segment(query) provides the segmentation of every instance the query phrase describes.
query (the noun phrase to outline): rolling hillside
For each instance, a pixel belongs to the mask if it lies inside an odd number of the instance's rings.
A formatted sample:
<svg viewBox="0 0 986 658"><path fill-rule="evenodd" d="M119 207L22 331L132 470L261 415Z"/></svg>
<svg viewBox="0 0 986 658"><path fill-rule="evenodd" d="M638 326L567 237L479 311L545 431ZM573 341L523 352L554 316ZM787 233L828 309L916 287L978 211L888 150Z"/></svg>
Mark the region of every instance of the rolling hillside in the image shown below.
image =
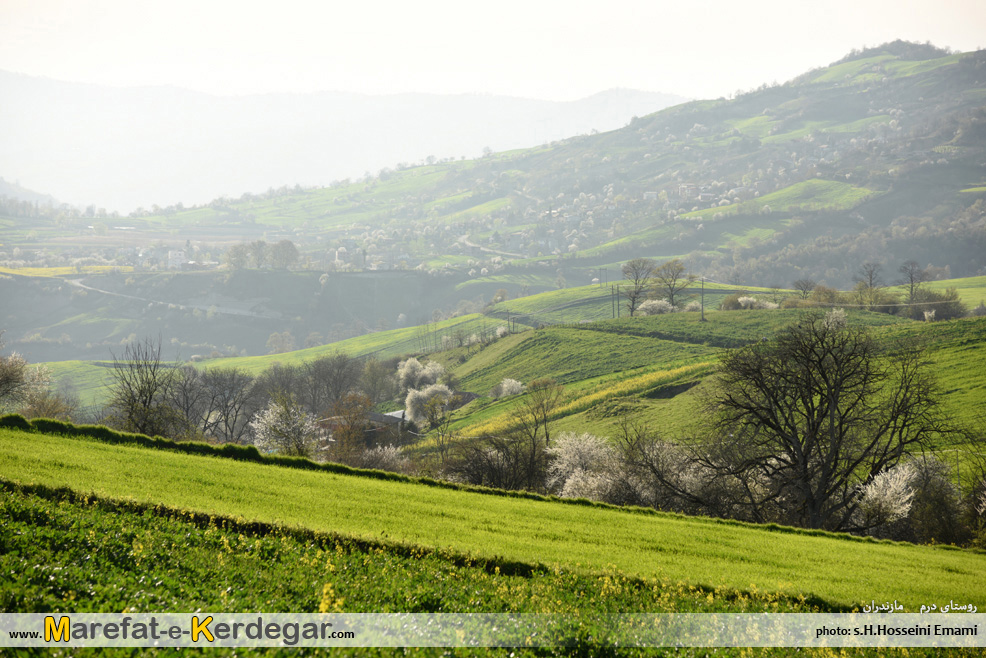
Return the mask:
<svg viewBox="0 0 986 658"><path fill-rule="evenodd" d="M102 218L97 232L91 217L60 221L8 212L4 243L26 249L41 247L81 254L103 246L118 249L160 241L216 255L234 241L292 239L316 269L336 262L338 248L362 252L368 265L417 267L438 272L448 268L467 281L494 275L560 274L572 284L587 283L600 270L636 256L688 256L708 274L723 279L735 274L745 283L787 283L798 270L830 285L847 286L858 263L877 253L889 263L910 259L952 269L952 276L971 276L984 266L980 201L984 196L982 109L986 53L949 54L929 46L895 42L857 53L781 85L765 86L735 98L690 102L637 118L624 128L466 160L402 167L324 188L283 188L238 199L222 198L193 209L179 205L126 218ZM777 253L822 240L856 247L847 251L823 250L836 266ZM765 272L752 259L772 263L775 281L758 281ZM872 246L881 238L886 245L880 254ZM355 267L350 255L341 262Z"/></svg>
<svg viewBox="0 0 986 658"><path fill-rule="evenodd" d="M555 501L542 501L366 477L316 472L191 455L0 429L0 464L8 488L15 482L47 492L61 486L103 500L127 500L132 509L155 504L170 509L318 532L368 545L381 542L407 552L420 545L426 553L446 550L450 556L469 555L473 560L592 575L614 570L641 582L679 582L708 591L752 591L776 593L833 609L855 608L872 599L897 599L910 609L943 597L986 606L979 583L986 565L982 553L856 539L827 533L799 531Z"/></svg>
<svg viewBox="0 0 986 658"><path fill-rule="evenodd" d="M61 276L32 282L0 280L5 298L37 301L32 307L6 306L7 343L39 360L106 358L106 347L160 325L186 354L262 353L269 334L290 329L298 348L314 333L325 343L372 330L425 322L435 316L479 310L503 290L531 325L607 318L606 285L618 282L620 264L633 257L684 258L690 270L712 280L783 288L804 277L847 290L862 263L878 262L889 285L901 263L911 259L945 277L979 277L986 266L986 182L983 82L986 78L986 53L949 54L927 46L897 42L864 51L780 85L766 86L735 98L691 102L638 118L624 128L481 157L402 167L323 188L282 188L194 207L174 206L120 218L13 202L0 204L0 265L10 271ZM272 262L229 260L230 247L290 240L301 252L292 272L271 271ZM515 298L561 288L556 307L539 318ZM165 273L172 251L208 271L226 263L235 271ZM563 299L566 290L602 282L595 302Z"/></svg>

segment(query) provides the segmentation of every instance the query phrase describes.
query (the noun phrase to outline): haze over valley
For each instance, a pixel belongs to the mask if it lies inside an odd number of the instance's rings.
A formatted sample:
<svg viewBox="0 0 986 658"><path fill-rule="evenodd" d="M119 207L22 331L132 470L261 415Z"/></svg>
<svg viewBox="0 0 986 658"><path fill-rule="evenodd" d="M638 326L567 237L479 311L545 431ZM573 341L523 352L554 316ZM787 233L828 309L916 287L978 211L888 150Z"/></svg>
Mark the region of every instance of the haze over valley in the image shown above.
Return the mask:
<svg viewBox="0 0 986 658"><path fill-rule="evenodd" d="M550 613L557 618L510 649L520 655L625 655L644 631L620 626L625 613L754 613L758 619L796 621L805 613L900 612L972 629L986 610L986 111L986 52L973 41L986 25L979 3L736 3L501 3L494 7L437 1L376 5L185 3L83 3L37 0L0 8L0 124L0 573L0 634L7 613L42 612L357 612L442 613ZM933 639L936 652L983 645L981 635Z"/></svg>

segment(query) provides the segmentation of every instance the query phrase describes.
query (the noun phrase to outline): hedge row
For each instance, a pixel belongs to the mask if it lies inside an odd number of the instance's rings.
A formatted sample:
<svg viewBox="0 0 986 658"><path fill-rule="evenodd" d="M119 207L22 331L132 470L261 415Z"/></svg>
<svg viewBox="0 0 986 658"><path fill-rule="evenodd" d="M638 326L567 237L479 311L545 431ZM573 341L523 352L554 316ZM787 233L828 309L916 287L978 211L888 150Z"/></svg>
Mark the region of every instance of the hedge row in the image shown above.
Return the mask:
<svg viewBox="0 0 986 658"><path fill-rule="evenodd" d="M77 425L62 421L47 419L34 419L29 421L19 414L0 415L0 427L45 434L87 438L118 445L132 445L189 454L219 457L267 465L366 477L382 480L416 483L450 489L544 501L557 499L553 497L522 491L512 491L450 482L423 477L413 477L386 471L355 468L335 463L319 463L303 457L290 457L261 453L256 447L231 444L215 445L191 441L176 441L158 436L154 437L138 434L122 432L100 425ZM605 506L609 505L583 500L583 504ZM644 512L654 512L654 510L640 509Z"/></svg>

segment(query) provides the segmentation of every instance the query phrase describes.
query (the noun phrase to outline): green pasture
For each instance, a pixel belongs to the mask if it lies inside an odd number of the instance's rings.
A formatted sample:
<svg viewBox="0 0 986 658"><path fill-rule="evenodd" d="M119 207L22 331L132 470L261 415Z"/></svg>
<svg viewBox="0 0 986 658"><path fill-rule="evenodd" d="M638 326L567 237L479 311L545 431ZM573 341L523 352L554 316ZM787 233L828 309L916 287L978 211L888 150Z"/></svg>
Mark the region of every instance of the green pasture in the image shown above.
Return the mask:
<svg viewBox="0 0 986 658"><path fill-rule="evenodd" d="M535 379L549 377L561 383L569 383L608 374L626 372L645 367L665 367L669 364L682 362L710 356L712 350L706 346L631 335L616 335L567 327L551 327L541 330L519 334L492 344L455 369L465 389L484 393L507 377L527 383Z"/></svg>
<svg viewBox="0 0 986 658"><path fill-rule="evenodd" d="M202 609L217 612L440 612L550 613L572 615L588 624L594 615L637 612L810 612L814 607L771 592L703 591L680 581L632 578L611 570L588 574L503 566L500 571L460 554L421 550L407 551L383 542L353 542L342 536L289 531L275 526L243 528L232 518L217 516L192 518L178 510L159 509L149 514L145 506L108 500L86 501L80 496L30 494L0 483L0 535L7 549L0 556L0 567L6 575L0 594L0 613L61 612L165 612Z"/></svg>
<svg viewBox="0 0 986 658"><path fill-rule="evenodd" d="M69 488L82 493L339 534L365 540L383 540L469 554L481 559L494 557L584 573L615 569L630 576L680 581L712 589L718 587L775 592L791 596L813 596L834 606L857 607L872 600L898 600L910 610L943 597L986 607L986 591L979 586L986 574L986 555L972 551L861 540L827 533L812 533L656 513L635 513L615 508L535 501L360 477L298 470L7 430L0 431L0 470L9 481Z"/></svg>
<svg viewBox="0 0 986 658"><path fill-rule="evenodd" d="M955 288L961 302L971 310L981 303L986 304L986 276L979 276L928 282L922 285L922 287L938 291L943 291L949 288ZM904 294L906 290L904 286L899 286L894 289L900 294Z"/></svg>
<svg viewBox="0 0 986 658"><path fill-rule="evenodd" d="M100 362L78 361L71 361L49 362L42 364L51 370L53 382L56 388L65 387L77 395L82 404L100 404L108 397L109 387L113 380L113 374L112 361L106 362Z"/></svg>
<svg viewBox="0 0 986 658"><path fill-rule="evenodd" d="M442 336L453 336L458 332L466 336L486 330L491 331L505 322L479 314L469 314L435 323L371 333L321 346L279 354L250 357L236 357L206 360L196 365L201 368L220 367L238 367L250 374L258 374L274 364L295 365L339 352L355 357L372 355L382 359L411 354L429 353L441 349Z"/></svg>
<svg viewBox="0 0 986 658"><path fill-rule="evenodd" d="M814 211L823 210L847 210L878 194L876 191L842 182L820 179L813 179L797 183L754 199L724 206L686 213L682 217L710 220L719 212L725 215L738 214L760 214L764 206L769 206L772 212Z"/></svg>

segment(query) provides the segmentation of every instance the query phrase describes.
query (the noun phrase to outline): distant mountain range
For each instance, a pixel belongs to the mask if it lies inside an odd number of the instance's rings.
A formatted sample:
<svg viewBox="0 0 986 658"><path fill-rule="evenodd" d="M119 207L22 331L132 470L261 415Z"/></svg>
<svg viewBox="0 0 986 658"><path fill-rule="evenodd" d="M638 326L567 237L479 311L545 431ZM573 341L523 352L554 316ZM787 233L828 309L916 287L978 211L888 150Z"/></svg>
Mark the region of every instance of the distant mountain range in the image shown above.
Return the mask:
<svg viewBox="0 0 986 658"><path fill-rule="evenodd" d="M376 96L332 92L219 97L170 87L118 88L62 82L0 71L0 174L35 189L44 189L65 202L127 212L139 206L203 203L223 195L237 197L246 192L262 192L272 187L323 185L404 163L477 156L487 148L498 151L531 146L597 130L606 131L626 125L635 116L642 116L687 100L674 95L615 89L568 103L497 96L408 94Z"/></svg>

